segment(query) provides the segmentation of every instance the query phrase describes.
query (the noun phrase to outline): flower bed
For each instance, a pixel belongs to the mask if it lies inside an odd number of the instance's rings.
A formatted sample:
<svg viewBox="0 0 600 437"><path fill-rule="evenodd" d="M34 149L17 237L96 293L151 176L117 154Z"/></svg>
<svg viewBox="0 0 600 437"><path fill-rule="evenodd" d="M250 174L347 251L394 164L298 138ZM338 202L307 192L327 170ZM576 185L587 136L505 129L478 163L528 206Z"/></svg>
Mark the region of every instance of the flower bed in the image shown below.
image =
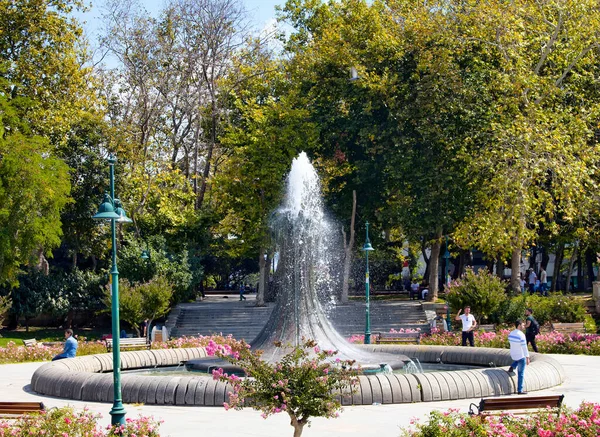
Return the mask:
<svg viewBox="0 0 600 437"><path fill-rule="evenodd" d="M0 347L0 364L42 361L49 361L56 355L63 351L62 345L52 346L46 346L40 343L32 347L27 347L10 342L4 347ZM170 340L166 342L152 342L152 349L162 349L192 347L204 347L214 344L220 344L234 346L240 343L231 336L215 335L211 336L183 337ZM104 342L99 340L91 341L80 340L78 343L77 356L91 355L96 354L106 353L106 347Z"/></svg>
<svg viewBox="0 0 600 437"><path fill-rule="evenodd" d="M49 436L56 437L111 437L115 436L128 437L159 437L158 428L161 422L155 420L151 418L141 416L137 419L127 418L124 426L109 426L105 428L98 424L101 415L92 413L86 409L77 412L68 406L63 408L55 408L46 412L27 414L15 420L0 420L0 437L18 436L23 437L45 437Z"/></svg>
<svg viewBox="0 0 600 437"><path fill-rule="evenodd" d="M600 335L596 334L581 334L577 333L567 334L562 334L557 332L539 333L536 338L538 348L540 353L571 354L600 355ZM505 329L498 332L485 332L477 331L474 333L475 345L481 347L501 348L505 349L509 347L507 336L511 330ZM460 333L450 332L444 332L434 329L431 334L423 334L421 338L421 345L440 345L457 346L461 345L461 337ZM353 343L364 343L364 335L353 335L348 340ZM398 332L393 330L390 332Z"/></svg>
<svg viewBox="0 0 600 437"><path fill-rule="evenodd" d="M412 426L408 429L403 430L402 437L488 437L492 436L505 437L530 436L547 437L595 437L600 435L600 404L587 403L583 402L575 411L564 408L558 416L555 411L543 410L533 414L516 416L509 414L505 414L498 416L470 416L453 409L446 412L435 411L431 412L426 423L419 423L419 419L413 419Z"/></svg>

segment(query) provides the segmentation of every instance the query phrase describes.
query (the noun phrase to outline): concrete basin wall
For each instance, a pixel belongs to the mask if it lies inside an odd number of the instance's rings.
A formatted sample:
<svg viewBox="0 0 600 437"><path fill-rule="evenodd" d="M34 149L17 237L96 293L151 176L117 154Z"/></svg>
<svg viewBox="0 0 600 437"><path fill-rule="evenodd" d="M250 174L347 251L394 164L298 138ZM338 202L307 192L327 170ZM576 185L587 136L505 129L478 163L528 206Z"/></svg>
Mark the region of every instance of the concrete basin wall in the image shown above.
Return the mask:
<svg viewBox="0 0 600 437"><path fill-rule="evenodd" d="M512 394L516 392L517 375L509 375L505 370L511 362L508 350L446 346L364 345L360 347L371 351L403 354L424 363L469 364L491 367L481 369L419 374L384 374L359 376L359 385L354 392L339 393L343 405L359 405L424 402L472 398ZM31 381L32 389L40 394L77 400L99 402L113 402L112 354L99 354L68 359L47 363L36 370ZM220 406L228 400L229 384L214 380L209 376L153 376L130 374L123 374L121 378L123 402L168 405ZM122 369L127 370L179 365L184 360L207 357L204 347L125 352L121 353ZM560 364L550 357L533 353L525 375L525 389L530 392L560 385L566 376Z"/></svg>

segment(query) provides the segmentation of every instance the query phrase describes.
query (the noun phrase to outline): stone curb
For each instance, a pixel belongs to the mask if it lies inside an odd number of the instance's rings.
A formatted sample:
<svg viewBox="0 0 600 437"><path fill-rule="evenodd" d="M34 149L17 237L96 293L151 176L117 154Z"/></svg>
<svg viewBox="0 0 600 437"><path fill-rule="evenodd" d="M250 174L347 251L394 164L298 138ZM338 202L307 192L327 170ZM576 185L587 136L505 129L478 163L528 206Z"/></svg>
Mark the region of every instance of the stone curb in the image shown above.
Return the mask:
<svg viewBox="0 0 600 437"><path fill-rule="evenodd" d="M372 345L358 345L368 351L403 354L424 363L469 364L490 367L478 369L414 374L359 375L359 385L354 392L339 393L339 398L344 405L392 404L451 400L512 394L516 392L517 375L509 375L505 370L512 362L508 350L485 348L471 348L454 346ZM35 392L45 395L77 400L99 402L113 402L112 354L100 354L52 362L39 367L32 376L31 387ZM207 376L146 376L124 373L121 378L123 402L165 405L219 406L228 400L229 384L214 380ZM204 348L184 348L126 352L121 353L122 370L171 366L179 365L183 361L208 356ZM561 365L553 358L533 353L525 374L525 387L527 391L543 390L564 383L565 373Z"/></svg>

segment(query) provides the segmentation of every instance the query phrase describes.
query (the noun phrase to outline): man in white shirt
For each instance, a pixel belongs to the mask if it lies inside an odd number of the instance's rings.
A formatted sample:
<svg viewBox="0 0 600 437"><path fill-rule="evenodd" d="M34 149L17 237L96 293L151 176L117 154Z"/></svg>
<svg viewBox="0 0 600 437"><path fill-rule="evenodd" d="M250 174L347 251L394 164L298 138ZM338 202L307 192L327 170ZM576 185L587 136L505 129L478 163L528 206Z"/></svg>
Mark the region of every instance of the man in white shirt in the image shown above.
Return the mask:
<svg viewBox="0 0 600 437"><path fill-rule="evenodd" d="M528 280L529 290L530 294L533 294L535 291L535 283L537 279L537 276L533 269L530 269L528 276Z"/></svg>
<svg viewBox="0 0 600 437"><path fill-rule="evenodd" d="M473 331L477 325L477 323L474 317L470 312L470 306L466 306L464 309L464 314L460 314L462 310L459 310L455 318L458 321L462 321L462 346L467 346L467 339L471 347L474 347L474 333Z"/></svg>
<svg viewBox="0 0 600 437"><path fill-rule="evenodd" d="M528 394L523 390L525 366L530 363L529 353L527 347L526 337L522 331L524 326L523 320L516 320L515 325L516 329L510 332L508 336L510 347L510 354L513 361L512 365L508 369L508 373L514 373L514 369L516 368L518 373L517 390L517 394Z"/></svg>
<svg viewBox="0 0 600 437"><path fill-rule="evenodd" d="M547 273L543 267L540 270L540 293L545 296L547 296L548 285L547 280Z"/></svg>

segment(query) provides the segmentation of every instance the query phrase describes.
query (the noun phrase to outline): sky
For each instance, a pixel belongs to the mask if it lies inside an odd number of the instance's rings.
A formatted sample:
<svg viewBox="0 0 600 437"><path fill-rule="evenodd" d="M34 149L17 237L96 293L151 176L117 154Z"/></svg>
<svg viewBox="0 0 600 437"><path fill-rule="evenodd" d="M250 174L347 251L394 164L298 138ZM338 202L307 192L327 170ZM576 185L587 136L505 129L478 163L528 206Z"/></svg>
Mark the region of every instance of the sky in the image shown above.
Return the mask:
<svg viewBox="0 0 600 437"><path fill-rule="evenodd" d="M278 5L284 6L285 0L241 0L249 13L249 17L252 21L258 30L265 28L275 17L275 6ZM102 25L101 20L102 12L100 6L103 0L92 0L92 7L88 12L74 14L82 23L86 34L91 41L95 40ZM156 16L164 3L164 0L139 0L139 2L151 15Z"/></svg>

